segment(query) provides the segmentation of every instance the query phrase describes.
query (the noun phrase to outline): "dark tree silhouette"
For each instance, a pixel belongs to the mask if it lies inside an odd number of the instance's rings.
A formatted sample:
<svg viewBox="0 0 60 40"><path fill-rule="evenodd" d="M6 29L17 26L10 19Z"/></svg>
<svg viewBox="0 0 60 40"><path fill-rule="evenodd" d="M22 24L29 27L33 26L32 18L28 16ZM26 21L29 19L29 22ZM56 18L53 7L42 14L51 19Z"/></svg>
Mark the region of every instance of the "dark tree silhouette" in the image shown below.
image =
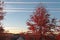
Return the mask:
<svg viewBox="0 0 60 40"><path fill-rule="evenodd" d="M4 33L5 29L4 31L3 27L0 27L0 33Z"/></svg>

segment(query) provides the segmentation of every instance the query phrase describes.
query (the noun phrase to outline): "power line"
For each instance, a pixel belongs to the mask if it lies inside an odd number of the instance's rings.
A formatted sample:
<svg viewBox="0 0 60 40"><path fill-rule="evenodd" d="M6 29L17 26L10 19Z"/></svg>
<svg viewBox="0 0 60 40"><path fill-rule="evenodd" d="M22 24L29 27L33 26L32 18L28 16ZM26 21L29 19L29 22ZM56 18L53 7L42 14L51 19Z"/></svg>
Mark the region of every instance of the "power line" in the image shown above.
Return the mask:
<svg viewBox="0 0 60 40"><path fill-rule="evenodd" d="M6 4L35 4L44 3L48 4L46 3L60 3L60 2L3 2Z"/></svg>
<svg viewBox="0 0 60 40"><path fill-rule="evenodd" d="M6 8L3 10L33 10L34 9L35 11L35 8ZM45 8L47 9L51 9L52 11L52 9L56 10L60 10L60 8Z"/></svg>
<svg viewBox="0 0 60 40"><path fill-rule="evenodd" d="M4 11L7 12L36 12L34 11ZM60 11L47 11L50 12L60 12Z"/></svg>

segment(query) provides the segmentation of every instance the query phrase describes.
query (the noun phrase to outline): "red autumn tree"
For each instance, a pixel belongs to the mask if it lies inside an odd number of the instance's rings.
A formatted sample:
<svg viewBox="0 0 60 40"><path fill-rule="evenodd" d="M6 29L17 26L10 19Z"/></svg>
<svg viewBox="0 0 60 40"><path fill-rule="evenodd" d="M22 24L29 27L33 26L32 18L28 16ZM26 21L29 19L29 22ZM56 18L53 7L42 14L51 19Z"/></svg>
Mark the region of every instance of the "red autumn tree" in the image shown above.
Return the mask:
<svg viewBox="0 0 60 40"><path fill-rule="evenodd" d="M46 30L49 25L48 24L50 23L49 19L49 15L44 7L38 7L34 13L35 14L31 15L31 17L29 21L27 23L28 27L29 25L29 30L30 30L35 33L39 32L38 33L45 31L48 31Z"/></svg>

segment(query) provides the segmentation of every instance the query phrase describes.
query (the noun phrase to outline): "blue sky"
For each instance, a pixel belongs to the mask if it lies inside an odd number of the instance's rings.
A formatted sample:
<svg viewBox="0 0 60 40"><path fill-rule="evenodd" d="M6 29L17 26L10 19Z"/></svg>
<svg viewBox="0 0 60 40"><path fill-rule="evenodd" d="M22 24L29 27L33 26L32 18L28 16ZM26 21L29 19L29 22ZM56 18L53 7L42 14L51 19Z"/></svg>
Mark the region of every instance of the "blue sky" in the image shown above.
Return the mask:
<svg viewBox="0 0 60 40"><path fill-rule="evenodd" d="M35 8L37 8L40 4L4 4L4 9L7 9L7 8L26 8L25 10L10 10L10 12L6 12L6 16L5 16L5 19L3 20L3 25L6 30L8 30L13 33L15 32L15 33L18 33L23 31L24 32L24 31L27 31L28 30L27 27L29 27L26 24L27 21L28 21L29 18L29 19L31 14L33 14L33 11L35 10ZM47 9L48 13L51 14L52 19L53 17L56 17L57 19L60 19L60 9L59 8L60 8L60 3L57 3L57 2L60 2L60 0L4 0L4 2L53 2L53 3L42 3L44 5L45 8L51 8L51 9ZM28 8L33 8L33 9L28 9ZM16 11L21 11L21 12L16 12ZM24 11L29 11L29 12L24 12ZM9 11L9 10L6 10L6 11ZM11 12L11 11L14 11L14 12ZM55 1L56 3L54 3ZM26 10L27 8L28 10ZM30 12L31 10L32 12ZM58 8L58 9L57 9Z"/></svg>

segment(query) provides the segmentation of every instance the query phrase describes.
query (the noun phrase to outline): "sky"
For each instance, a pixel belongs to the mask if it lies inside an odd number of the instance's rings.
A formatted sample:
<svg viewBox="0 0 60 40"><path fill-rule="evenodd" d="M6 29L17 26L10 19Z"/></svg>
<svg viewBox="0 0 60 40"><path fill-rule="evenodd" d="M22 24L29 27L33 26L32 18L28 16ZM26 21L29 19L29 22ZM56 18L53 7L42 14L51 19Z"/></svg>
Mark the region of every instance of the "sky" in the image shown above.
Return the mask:
<svg viewBox="0 0 60 40"><path fill-rule="evenodd" d="M4 7L5 10L6 8L5 12L6 10L6 16L5 14L4 19L2 23L3 23L3 26L5 30L9 30L10 33L17 33L24 32L28 31L28 25L27 27L26 23L30 17L30 15L32 15L36 8L40 5L41 5L41 3L43 4L42 5L46 8L48 12L51 16L49 17L53 18L56 17L59 21L60 17L60 0L2 0L5 2ZM42 2L40 3L38 2ZM14 4L14 2L15 2L15 3ZM22 2L22 3L21 4L21 2ZM34 2L35 2L35 3L34 4ZM15 11L15 9L16 9L16 10ZM24 10L23 11L23 9L24 9Z"/></svg>

